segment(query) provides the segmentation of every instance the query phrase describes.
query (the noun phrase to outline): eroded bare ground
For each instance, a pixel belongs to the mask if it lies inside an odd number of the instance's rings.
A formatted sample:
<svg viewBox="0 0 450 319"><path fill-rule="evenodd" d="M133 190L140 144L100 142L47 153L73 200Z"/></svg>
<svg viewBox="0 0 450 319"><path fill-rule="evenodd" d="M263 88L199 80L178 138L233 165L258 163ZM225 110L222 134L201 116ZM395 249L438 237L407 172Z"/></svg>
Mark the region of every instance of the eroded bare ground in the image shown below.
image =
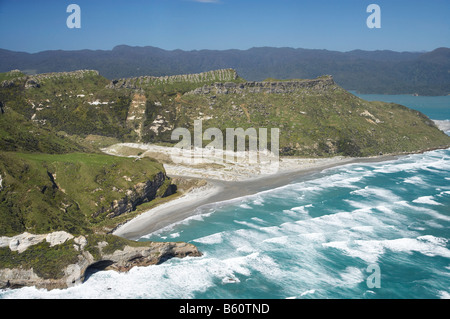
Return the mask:
<svg viewBox="0 0 450 319"><path fill-rule="evenodd" d="M328 164L345 163L351 160L351 158L340 156L329 158L322 158L318 159L312 158L284 157L276 158L273 154L261 153L256 154L258 159L263 159L256 162L249 159L248 153L232 152L233 159L230 159L229 153L218 154L202 148L202 158L192 160L196 153L189 151L184 153L172 147L159 146L151 144L129 143L119 143L103 149L104 152L111 155L131 157L151 157L163 163L167 174L172 177L181 176L202 179L209 179L223 181L241 181L268 176L292 170L305 170L323 166Z"/></svg>

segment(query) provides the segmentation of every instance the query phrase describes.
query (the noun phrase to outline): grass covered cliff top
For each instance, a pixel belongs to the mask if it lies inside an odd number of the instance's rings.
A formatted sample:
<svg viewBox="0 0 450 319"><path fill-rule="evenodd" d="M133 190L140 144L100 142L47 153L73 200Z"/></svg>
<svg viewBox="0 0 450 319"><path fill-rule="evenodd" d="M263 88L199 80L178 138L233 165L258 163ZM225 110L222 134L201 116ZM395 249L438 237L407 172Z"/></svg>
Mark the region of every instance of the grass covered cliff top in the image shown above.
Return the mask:
<svg viewBox="0 0 450 319"><path fill-rule="evenodd" d="M55 231L64 230L73 234L82 234L90 232L96 228L100 229L106 220L111 220L112 224L117 223L113 220L115 211L123 206L125 213L136 208L131 202L133 197L142 196L142 202L151 201L150 194L139 193L139 187L149 183L154 186L154 197L162 197L170 186L170 181L165 177L162 165L147 158L136 161L132 158L123 158L100 154L79 153L59 154L0 152L0 175L2 179L2 185L0 189L0 235L10 236L27 231L31 233L47 233ZM124 198L128 198L130 203L120 203ZM131 203L130 208L126 206Z"/></svg>
<svg viewBox="0 0 450 319"><path fill-rule="evenodd" d="M179 126L193 130L194 120L202 119L203 131L213 127L225 132L226 128L280 128L280 154L308 157L328 157L339 155L356 157L419 151L450 146L450 138L436 127L434 123L421 113L396 104L365 101L353 95L336 84L330 75L310 80L293 80L279 81L271 78L263 82L247 82L230 69L197 74L165 77L142 77L109 81L94 71L80 71L27 76L17 71L0 74L0 159L0 173L2 184L0 191L0 235L11 235L23 232L45 232L64 230L77 234L103 227L112 227L140 205L170 194L171 182L166 178L162 164L146 159L119 158L102 154L96 146L102 144L99 140L125 142L177 143L171 140L171 131ZM151 189L149 182L155 183L155 189Z"/></svg>

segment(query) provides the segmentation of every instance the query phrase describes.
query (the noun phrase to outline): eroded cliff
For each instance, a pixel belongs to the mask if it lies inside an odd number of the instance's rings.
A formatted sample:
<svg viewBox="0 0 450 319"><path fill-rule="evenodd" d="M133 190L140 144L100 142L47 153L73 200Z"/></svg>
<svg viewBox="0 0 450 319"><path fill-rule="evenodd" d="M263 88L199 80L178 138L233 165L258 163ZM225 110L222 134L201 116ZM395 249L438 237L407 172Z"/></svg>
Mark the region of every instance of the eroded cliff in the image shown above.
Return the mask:
<svg viewBox="0 0 450 319"><path fill-rule="evenodd" d="M106 269L125 272L136 266L144 266L155 265L174 257L183 258L188 256L197 257L202 255L194 245L180 242L176 243L166 242L137 242L131 241L111 235L81 235L76 237L63 231L37 235L25 233L12 237L0 236L0 289L9 288L17 288L25 286L34 286L38 288L53 289L63 289L84 282L87 272Z"/></svg>

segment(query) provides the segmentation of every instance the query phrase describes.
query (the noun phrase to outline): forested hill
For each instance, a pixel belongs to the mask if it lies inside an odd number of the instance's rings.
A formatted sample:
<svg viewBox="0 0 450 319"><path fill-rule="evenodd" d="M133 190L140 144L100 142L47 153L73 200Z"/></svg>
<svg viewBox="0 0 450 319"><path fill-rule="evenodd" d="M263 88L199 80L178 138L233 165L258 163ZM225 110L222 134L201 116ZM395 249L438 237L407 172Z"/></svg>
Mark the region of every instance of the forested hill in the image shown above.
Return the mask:
<svg viewBox="0 0 450 319"><path fill-rule="evenodd" d="M368 51L356 50L348 52L321 50L265 47L242 50L199 50L189 51L177 50L169 51L154 47L133 47L122 45L109 50L47 51L31 54L0 49L0 72L6 72L16 68L26 73L62 72L83 69L97 69L103 77L112 79L141 76L159 76L196 73L217 69L233 68L244 78L251 81L261 81L267 78L285 79L302 78L313 78L326 74L332 75L337 84L348 90L356 90L362 93L397 94L450 95L450 48L439 48L427 53L383 51Z"/></svg>

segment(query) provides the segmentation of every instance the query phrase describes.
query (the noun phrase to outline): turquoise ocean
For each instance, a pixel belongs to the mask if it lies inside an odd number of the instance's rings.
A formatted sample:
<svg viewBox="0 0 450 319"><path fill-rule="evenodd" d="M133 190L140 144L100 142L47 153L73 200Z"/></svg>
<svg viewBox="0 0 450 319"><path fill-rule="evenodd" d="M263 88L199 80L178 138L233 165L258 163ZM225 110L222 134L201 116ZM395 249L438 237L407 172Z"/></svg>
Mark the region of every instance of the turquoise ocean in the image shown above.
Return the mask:
<svg viewBox="0 0 450 319"><path fill-rule="evenodd" d="M92 274L85 283L68 289L48 291L31 287L0 291L0 298L266 298L359 298L450 298L450 149L400 157L396 160L382 162L346 165L318 172L285 186L218 204L214 208L199 209L198 214L184 221L143 237L139 240L170 241L185 241L195 244L203 253L202 257L169 260L161 265L134 268L127 273L105 271ZM358 95L366 100L379 100L398 103L420 111L435 120L450 120L450 97L416 97L404 95Z"/></svg>

